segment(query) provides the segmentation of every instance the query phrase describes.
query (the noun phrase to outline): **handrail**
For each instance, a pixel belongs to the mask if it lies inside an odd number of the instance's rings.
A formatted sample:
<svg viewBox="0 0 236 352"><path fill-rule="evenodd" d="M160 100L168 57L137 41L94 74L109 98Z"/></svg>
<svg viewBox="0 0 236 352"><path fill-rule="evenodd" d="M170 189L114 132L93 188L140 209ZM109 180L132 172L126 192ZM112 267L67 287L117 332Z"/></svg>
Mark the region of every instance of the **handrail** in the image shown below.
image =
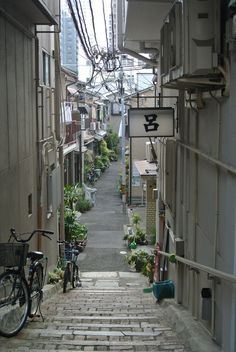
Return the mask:
<svg viewBox="0 0 236 352"><path fill-rule="evenodd" d="M195 268L205 272L212 275L213 276L232 283L236 284L236 276L232 275L233 274L228 274L219 270L215 269L212 268L198 263L179 256L175 256L175 258L177 261L187 265L193 268ZM159 251L158 253L163 256L168 257L174 255L163 251Z"/></svg>

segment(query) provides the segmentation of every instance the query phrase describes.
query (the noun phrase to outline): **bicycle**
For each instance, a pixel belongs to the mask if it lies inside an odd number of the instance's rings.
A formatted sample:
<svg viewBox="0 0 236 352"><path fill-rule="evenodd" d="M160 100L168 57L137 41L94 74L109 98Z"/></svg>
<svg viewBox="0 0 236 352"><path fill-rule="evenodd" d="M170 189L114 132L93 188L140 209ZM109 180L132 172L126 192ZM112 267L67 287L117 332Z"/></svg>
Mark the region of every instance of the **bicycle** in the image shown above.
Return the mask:
<svg viewBox="0 0 236 352"><path fill-rule="evenodd" d="M0 276L0 335L7 337L15 336L24 326L28 317L32 318L36 316L41 316L44 321L40 307L43 297L43 293L42 289L44 284L46 273L47 264L47 259L42 252L36 251L29 251L29 245L27 242L37 233L50 239L52 239L47 235L54 233L52 231L37 229L30 233L17 234L13 227L10 231L10 237L8 243L0 243L0 266L4 267L4 271ZM25 268L27 260L29 258L29 271L26 277ZM20 238L24 235L30 235L25 239ZM40 315L37 315L38 311ZM44 266L44 261L46 265Z"/></svg>
<svg viewBox="0 0 236 352"><path fill-rule="evenodd" d="M65 244L64 255L64 256L60 255L59 262L58 266L59 266L63 267L64 271L63 282L63 293L66 293L68 283L71 283L72 288L79 287L83 286L82 285L79 275L78 257L80 252L82 251L82 247L80 247L78 243L73 242L61 241L56 241L60 244Z"/></svg>

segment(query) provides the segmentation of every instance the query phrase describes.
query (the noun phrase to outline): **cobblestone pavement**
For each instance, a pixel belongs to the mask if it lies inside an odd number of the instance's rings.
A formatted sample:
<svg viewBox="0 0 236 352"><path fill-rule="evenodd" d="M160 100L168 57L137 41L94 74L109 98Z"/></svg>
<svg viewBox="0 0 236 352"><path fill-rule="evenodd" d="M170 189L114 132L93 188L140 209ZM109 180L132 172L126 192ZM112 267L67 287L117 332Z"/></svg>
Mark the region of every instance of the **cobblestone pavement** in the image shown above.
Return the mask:
<svg viewBox="0 0 236 352"><path fill-rule="evenodd" d="M82 287L70 290L64 295L61 290L43 303L42 310L45 319L43 323L41 318L35 318L27 323L26 327L15 337L8 339L0 337L0 351L24 352L81 351L141 351L190 352L179 339L177 335L171 328L165 318L165 309L156 304L153 294L142 293L147 284L146 279L138 273L118 272L83 272L82 277Z"/></svg>
<svg viewBox="0 0 236 352"><path fill-rule="evenodd" d="M119 162L112 164L96 185L97 191L97 198L95 207L89 212L82 214L81 220L89 227L88 245L79 257L83 287L68 291L65 295L54 286L51 290L47 284L44 296L46 298L42 306L42 310L45 320L38 318L28 321L24 329L15 337L8 339L0 337L0 352L10 352L96 351L139 351L176 352L216 352L216 350L198 327L191 317L186 316L186 312L174 306L173 301L169 306L156 304L153 294L143 294L143 288L147 287L147 278L137 273L131 272L124 260L124 252L128 249L124 246L123 235L123 224L128 223L127 214L123 214L121 202L116 190L116 183L119 167ZM191 346L192 350L185 345L184 340ZM170 326L169 319L173 320ZM175 321L177 314L179 318Z"/></svg>

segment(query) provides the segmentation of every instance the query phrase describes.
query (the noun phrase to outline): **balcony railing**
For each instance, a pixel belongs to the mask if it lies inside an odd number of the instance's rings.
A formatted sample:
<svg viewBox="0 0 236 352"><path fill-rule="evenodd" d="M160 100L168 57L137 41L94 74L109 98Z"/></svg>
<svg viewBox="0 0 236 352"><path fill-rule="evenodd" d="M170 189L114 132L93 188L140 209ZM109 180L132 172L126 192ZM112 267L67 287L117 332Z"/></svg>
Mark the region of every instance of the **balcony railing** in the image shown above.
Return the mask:
<svg viewBox="0 0 236 352"><path fill-rule="evenodd" d="M66 135L65 138L65 144L70 144L75 143L78 139L78 135L80 131L80 123L77 121L73 121L69 123L66 123L65 128Z"/></svg>

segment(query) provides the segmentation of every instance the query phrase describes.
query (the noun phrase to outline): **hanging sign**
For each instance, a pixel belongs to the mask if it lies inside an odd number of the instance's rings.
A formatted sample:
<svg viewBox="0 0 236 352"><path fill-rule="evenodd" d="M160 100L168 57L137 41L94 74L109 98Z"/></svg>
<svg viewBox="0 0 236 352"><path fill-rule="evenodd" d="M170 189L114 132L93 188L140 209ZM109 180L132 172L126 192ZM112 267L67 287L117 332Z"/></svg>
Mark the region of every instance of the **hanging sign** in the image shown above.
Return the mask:
<svg viewBox="0 0 236 352"><path fill-rule="evenodd" d="M174 109L167 107L168 108L162 107L164 108L130 108L128 111L128 119L129 137L170 137L174 136Z"/></svg>

